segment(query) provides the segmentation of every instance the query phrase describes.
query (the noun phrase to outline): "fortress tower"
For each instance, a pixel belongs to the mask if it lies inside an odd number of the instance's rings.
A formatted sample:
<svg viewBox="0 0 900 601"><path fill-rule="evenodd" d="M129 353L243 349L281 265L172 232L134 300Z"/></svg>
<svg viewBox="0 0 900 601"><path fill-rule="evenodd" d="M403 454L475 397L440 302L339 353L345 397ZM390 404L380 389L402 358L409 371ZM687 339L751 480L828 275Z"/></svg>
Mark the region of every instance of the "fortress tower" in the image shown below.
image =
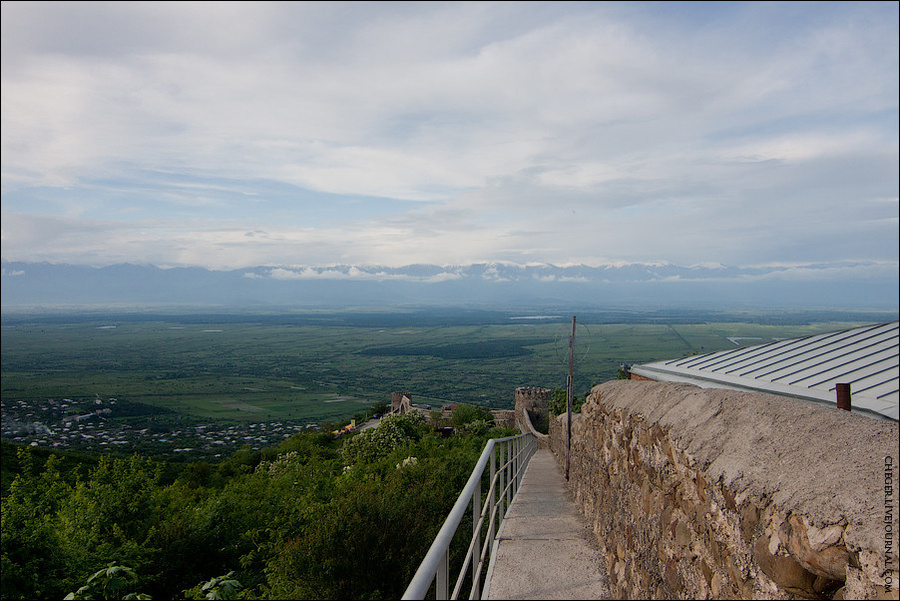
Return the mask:
<svg viewBox="0 0 900 601"><path fill-rule="evenodd" d="M411 393L402 391L393 392L391 401L390 412L392 414L405 414L411 410Z"/></svg>
<svg viewBox="0 0 900 601"><path fill-rule="evenodd" d="M546 410L548 404L551 398L551 390L546 388L536 387L517 387L515 390L515 405L517 409L521 406L527 410Z"/></svg>
<svg viewBox="0 0 900 601"><path fill-rule="evenodd" d="M548 412L548 406L552 393L551 389L536 387L517 387L515 390L515 412L517 425L521 430L526 422L523 417L527 413L532 423L537 422Z"/></svg>

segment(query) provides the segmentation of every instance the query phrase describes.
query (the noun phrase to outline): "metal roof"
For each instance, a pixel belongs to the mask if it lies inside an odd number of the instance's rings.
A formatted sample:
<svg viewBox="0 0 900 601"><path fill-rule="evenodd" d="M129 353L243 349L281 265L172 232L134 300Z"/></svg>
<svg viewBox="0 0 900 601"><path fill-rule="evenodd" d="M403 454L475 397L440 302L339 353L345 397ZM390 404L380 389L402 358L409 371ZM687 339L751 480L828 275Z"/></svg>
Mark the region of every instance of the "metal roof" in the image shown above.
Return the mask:
<svg viewBox="0 0 900 601"><path fill-rule="evenodd" d="M897 421L900 396L900 322L891 322L716 352L679 359L632 366L630 370L633 374L660 381L688 382L703 387L712 387L772 393L836 405L836 383L850 383L853 410Z"/></svg>

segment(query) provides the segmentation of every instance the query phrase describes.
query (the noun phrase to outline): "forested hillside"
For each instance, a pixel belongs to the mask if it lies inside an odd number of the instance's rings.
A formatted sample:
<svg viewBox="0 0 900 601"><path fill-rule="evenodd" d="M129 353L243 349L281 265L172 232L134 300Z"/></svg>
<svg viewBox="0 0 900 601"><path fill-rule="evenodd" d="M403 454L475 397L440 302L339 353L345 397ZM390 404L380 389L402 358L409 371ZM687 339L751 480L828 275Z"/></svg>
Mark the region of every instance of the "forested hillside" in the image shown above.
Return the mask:
<svg viewBox="0 0 900 601"><path fill-rule="evenodd" d="M128 567L120 594L137 593L157 599L206 598L199 584L227 575L241 598L279 599L300 598L383 599L400 597L468 477L488 437L512 433L495 428L485 433L483 422L444 439L419 414L385 418L379 427L339 441L328 433L300 433L276 446L259 451L241 450L219 464L193 463L174 466L136 455L126 458L103 457L83 462L56 454L40 457L27 447L18 447L14 465L9 456L14 445L4 444L4 464L17 471L2 500L2 599L58 598L96 594L102 578L85 585L92 574L110 565Z"/></svg>

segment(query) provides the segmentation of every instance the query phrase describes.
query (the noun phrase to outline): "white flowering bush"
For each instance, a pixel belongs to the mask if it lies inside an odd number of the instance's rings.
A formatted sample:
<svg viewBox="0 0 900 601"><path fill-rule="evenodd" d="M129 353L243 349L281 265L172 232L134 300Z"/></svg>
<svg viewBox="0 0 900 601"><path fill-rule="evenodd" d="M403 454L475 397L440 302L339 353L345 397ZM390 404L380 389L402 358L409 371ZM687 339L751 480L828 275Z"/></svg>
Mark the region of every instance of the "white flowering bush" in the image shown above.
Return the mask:
<svg viewBox="0 0 900 601"><path fill-rule="evenodd" d="M379 429L384 427L393 428L398 428L403 431L406 436L418 440L420 437L420 430L423 426L427 426L428 421L424 413L417 411L413 411L402 415L396 414L383 417L378 428Z"/></svg>
<svg viewBox="0 0 900 601"><path fill-rule="evenodd" d="M418 465L418 457L411 456L406 458L400 462L396 465L396 469L400 469L404 468L408 466L414 466Z"/></svg>
<svg viewBox="0 0 900 601"><path fill-rule="evenodd" d="M349 465L362 462L370 463L387 456L395 449L402 445L420 439L420 427L427 425L427 418L421 412L411 412L404 415L390 415L383 418L377 428L366 430L346 441L341 449L344 464Z"/></svg>
<svg viewBox="0 0 900 601"><path fill-rule="evenodd" d="M388 416L391 417L399 417L408 420L414 427L418 428L428 424L428 418L423 412L419 411L413 411L402 416Z"/></svg>
<svg viewBox="0 0 900 601"><path fill-rule="evenodd" d="M300 456L297 451L291 451L279 455L274 461L262 461L256 468L256 473L263 473L272 476L276 476L293 471L297 470L302 464Z"/></svg>

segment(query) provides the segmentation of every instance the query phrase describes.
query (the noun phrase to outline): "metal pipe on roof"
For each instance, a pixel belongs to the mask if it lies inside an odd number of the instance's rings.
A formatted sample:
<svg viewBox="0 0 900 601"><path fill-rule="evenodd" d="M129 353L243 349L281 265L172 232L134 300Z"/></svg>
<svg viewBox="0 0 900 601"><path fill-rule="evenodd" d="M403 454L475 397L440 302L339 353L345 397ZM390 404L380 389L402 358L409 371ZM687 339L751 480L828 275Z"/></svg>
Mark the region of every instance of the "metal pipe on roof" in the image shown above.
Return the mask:
<svg viewBox="0 0 900 601"><path fill-rule="evenodd" d="M837 397L837 407L847 411L851 411L851 398L850 383L838 383L835 385Z"/></svg>

